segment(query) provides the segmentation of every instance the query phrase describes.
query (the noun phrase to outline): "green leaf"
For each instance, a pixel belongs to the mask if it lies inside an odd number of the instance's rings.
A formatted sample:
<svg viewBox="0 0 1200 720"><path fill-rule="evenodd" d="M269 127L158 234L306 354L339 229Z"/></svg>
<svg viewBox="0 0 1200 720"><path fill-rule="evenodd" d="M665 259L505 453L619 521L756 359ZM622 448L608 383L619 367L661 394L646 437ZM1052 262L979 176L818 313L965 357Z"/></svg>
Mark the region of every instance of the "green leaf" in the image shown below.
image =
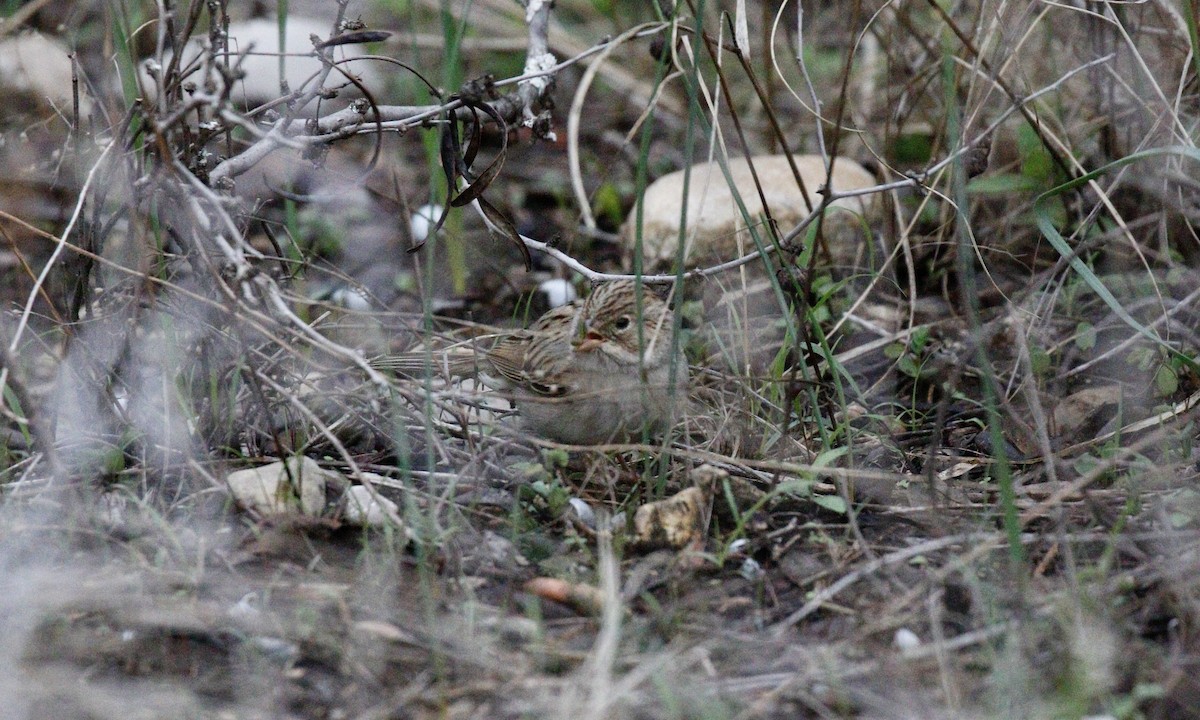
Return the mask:
<svg viewBox="0 0 1200 720"><path fill-rule="evenodd" d="M780 495L787 494L806 496L811 493L811 488L814 483L813 479L805 478L794 478L781 483L774 488L773 492Z"/></svg>
<svg viewBox="0 0 1200 720"><path fill-rule="evenodd" d="M1090 350L1095 347L1097 340L1097 333L1095 327L1090 323L1085 321L1079 323L1076 328L1075 343L1080 350Z"/></svg>
<svg viewBox="0 0 1200 720"><path fill-rule="evenodd" d="M844 514L848 511L845 502L842 497L834 495L814 495L812 499L814 503L821 507L836 513Z"/></svg>
<svg viewBox="0 0 1200 720"><path fill-rule="evenodd" d="M118 474L126 469L125 456L123 451L119 448L113 447L102 453L101 463L104 469L104 473L110 475Z"/></svg>
<svg viewBox="0 0 1200 720"><path fill-rule="evenodd" d="M1159 366L1154 378L1154 382L1157 394L1162 397L1170 396L1177 392L1179 385L1179 380L1177 372L1168 365L1164 364Z"/></svg>
<svg viewBox="0 0 1200 720"><path fill-rule="evenodd" d="M1139 347L1131 350L1126 357L1126 364L1134 367L1143 372L1148 371L1154 364L1157 358L1152 348L1145 347Z"/></svg>
<svg viewBox="0 0 1200 720"><path fill-rule="evenodd" d="M1034 347L1030 348L1030 357L1032 369L1035 375L1042 376L1046 375L1051 367L1051 359L1049 354L1042 347Z"/></svg>
<svg viewBox="0 0 1200 720"><path fill-rule="evenodd" d="M564 468L568 465L570 458L568 451L562 449L554 448L552 449L543 449L542 454L543 464L548 467L553 467Z"/></svg>
<svg viewBox="0 0 1200 720"><path fill-rule="evenodd" d="M1193 518L1190 514L1183 512L1175 511L1168 513L1168 518L1169 522L1174 529L1182 529L1192 522Z"/></svg>
<svg viewBox="0 0 1200 720"><path fill-rule="evenodd" d="M1018 129L1017 137L1019 154L1021 158L1021 174L1027 178L1036 181L1047 181L1053 176L1054 165L1052 157L1033 128L1027 124L1023 124Z"/></svg>
<svg viewBox="0 0 1200 720"><path fill-rule="evenodd" d="M895 163L904 164L923 165L928 164L932 156L933 139L929 133L921 132L915 132L901 134L895 137L891 146L891 156Z"/></svg>
<svg viewBox="0 0 1200 720"><path fill-rule="evenodd" d="M612 224L613 228L621 224L622 217L622 210L620 193L612 182L605 182L597 190L594 197L594 209L596 217Z"/></svg>
<svg viewBox="0 0 1200 720"><path fill-rule="evenodd" d="M923 325L914 329L910 337L910 345L915 352L919 353L925 348L928 342L930 330L928 325Z"/></svg>
<svg viewBox="0 0 1200 720"><path fill-rule="evenodd" d="M1023 175L1010 173L1005 173L994 175L985 175L974 178L967 185L968 194L979 196L995 196L1029 192L1040 190L1045 184Z"/></svg>
<svg viewBox="0 0 1200 720"><path fill-rule="evenodd" d="M542 464L533 462L523 461L511 464L510 469L514 471L527 482L534 481L530 488L537 492L541 492L538 485L544 485L544 480L550 476Z"/></svg>
<svg viewBox="0 0 1200 720"><path fill-rule="evenodd" d="M1101 459L1091 454L1084 454L1075 459L1071 464L1074 471L1081 475L1086 474L1096 467L1101 461Z"/></svg>
<svg viewBox="0 0 1200 720"><path fill-rule="evenodd" d="M823 451L813 460L812 465L815 468L822 468L831 466L837 459L845 455L849 452L849 448L845 446L840 446Z"/></svg>
<svg viewBox="0 0 1200 720"><path fill-rule="evenodd" d="M1037 224L1043 235L1063 258L1068 259L1072 268L1108 307L1126 324L1173 356L1181 358L1191 371L1200 373L1200 367L1195 360L1182 355L1168 344L1152 330L1134 318L1120 303L1105 285L1074 251L1059 232L1051 215L1052 201L1061 202L1061 196L1067 192L1111 171L1140 160L1162 156L1181 156L1200 162L1200 149L1184 146L1171 146L1163 148L1156 148L1132 154L1084 175L1061 184L1045 192L1036 199L1034 205Z"/></svg>

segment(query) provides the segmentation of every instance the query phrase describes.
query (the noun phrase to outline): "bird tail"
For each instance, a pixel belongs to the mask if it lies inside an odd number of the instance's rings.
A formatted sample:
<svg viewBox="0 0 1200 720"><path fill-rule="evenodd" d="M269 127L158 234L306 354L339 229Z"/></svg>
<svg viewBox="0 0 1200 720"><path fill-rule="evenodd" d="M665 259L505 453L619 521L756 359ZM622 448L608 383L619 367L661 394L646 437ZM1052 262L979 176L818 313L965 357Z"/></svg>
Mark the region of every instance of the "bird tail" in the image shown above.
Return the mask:
<svg viewBox="0 0 1200 720"><path fill-rule="evenodd" d="M377 370L388 372L412 378L419 378L434 374L457 378L474 376L480 373L482 369L481 364L484 360L482 355L469 348L456 348L442 351L415 351L381 356L370 360L369 364Z"/></svg>

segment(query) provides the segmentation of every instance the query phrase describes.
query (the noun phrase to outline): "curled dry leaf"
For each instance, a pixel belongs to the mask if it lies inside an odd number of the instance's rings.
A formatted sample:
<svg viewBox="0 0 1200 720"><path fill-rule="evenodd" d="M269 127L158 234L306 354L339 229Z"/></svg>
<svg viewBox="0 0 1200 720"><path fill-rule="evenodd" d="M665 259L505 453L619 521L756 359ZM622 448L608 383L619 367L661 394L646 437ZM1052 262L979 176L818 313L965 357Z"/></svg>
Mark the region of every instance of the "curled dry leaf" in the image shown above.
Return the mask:
<svg viewBox="0 0 1200 720"><path fill-rule="evenodd" d="M528 581L524 587L525 591L545 600L550 600L568 606L581 615L594 616L600 615L604 607L604 596L600 589L591 585L580 583L572 583L554 578L539 577Z"/></svg>
<svg viewBox="0 0 1200 720"><path fill-rule="evenodd" d="M359 31L345 33L315 44L314 48L318 50L336 46L362 44L384 41L393 34L386 31L377 31L361 30Z"/></svg>
<svg viewBox="0 0 1200 720"><path fill-rule="evenodd" d="M361 620L353 623L350 631L366 636L385 641L399 643L417 643L417 639L410 633L389 622L374 620Z"/></svg>

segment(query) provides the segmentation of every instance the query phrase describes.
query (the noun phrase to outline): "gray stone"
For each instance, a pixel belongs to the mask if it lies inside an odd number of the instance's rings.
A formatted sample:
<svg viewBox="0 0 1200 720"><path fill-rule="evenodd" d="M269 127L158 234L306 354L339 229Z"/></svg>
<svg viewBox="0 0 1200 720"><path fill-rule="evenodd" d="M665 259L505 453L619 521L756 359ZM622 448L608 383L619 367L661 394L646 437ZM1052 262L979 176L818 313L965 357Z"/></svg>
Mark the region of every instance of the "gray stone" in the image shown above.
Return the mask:
<svg viewBox="0 0 1200 720"><path fill-rule="evenodd" d="M234 472L227 477L226 481L233 496L241 507L266 515L297 514L317 517L324 511L326 500L326 487L330 473L324 470L312 459L305 457L291 457L286 462L280 461L263 466Z"/></svg>

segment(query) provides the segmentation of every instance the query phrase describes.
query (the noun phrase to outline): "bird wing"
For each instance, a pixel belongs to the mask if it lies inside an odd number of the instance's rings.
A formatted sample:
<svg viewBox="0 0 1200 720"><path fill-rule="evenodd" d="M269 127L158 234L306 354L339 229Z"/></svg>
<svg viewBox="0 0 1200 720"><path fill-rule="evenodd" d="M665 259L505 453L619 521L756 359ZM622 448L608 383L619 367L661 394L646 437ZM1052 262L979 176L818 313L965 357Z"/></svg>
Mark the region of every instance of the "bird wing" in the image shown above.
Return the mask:
<svg viewBox="0 0 1200 720"><path fill-rule="evenodd" d="M380 357L369 362L376 369L398 373L411 377L421 377L432 371L455 377L477 375L482 371L498 384L519 387L542 396L561 396L567 392L567 387L559 381L571 361L569 330L579 305L573 303L555 308L541 316L527 329L500 335L490 349L480 352L473 344L457 346L440 351L418 351Z"/></svg>
<svg viewBox="0 0 1200 720"><path fill-rule="evenodd" d="M531 329L513 334L496 345L488 353L488 359L493 367L508 383L522 388L534 394L549 397L559 397L568 393L569 386L564 383L564 371L570 360L571 346L562 336L561 329L556 332L539 331Z"/></svg>
<svg viewBox="0 0 1200 720"><path fill-rule="evenodd" d="M493 368L499 375L500 379L510 384L523 385L527 383L528 379L525 369L526 359L526 351L532 339L532 333L525 331L520 331L501 339L497 344L487 351L487 359Z"/></svg>

